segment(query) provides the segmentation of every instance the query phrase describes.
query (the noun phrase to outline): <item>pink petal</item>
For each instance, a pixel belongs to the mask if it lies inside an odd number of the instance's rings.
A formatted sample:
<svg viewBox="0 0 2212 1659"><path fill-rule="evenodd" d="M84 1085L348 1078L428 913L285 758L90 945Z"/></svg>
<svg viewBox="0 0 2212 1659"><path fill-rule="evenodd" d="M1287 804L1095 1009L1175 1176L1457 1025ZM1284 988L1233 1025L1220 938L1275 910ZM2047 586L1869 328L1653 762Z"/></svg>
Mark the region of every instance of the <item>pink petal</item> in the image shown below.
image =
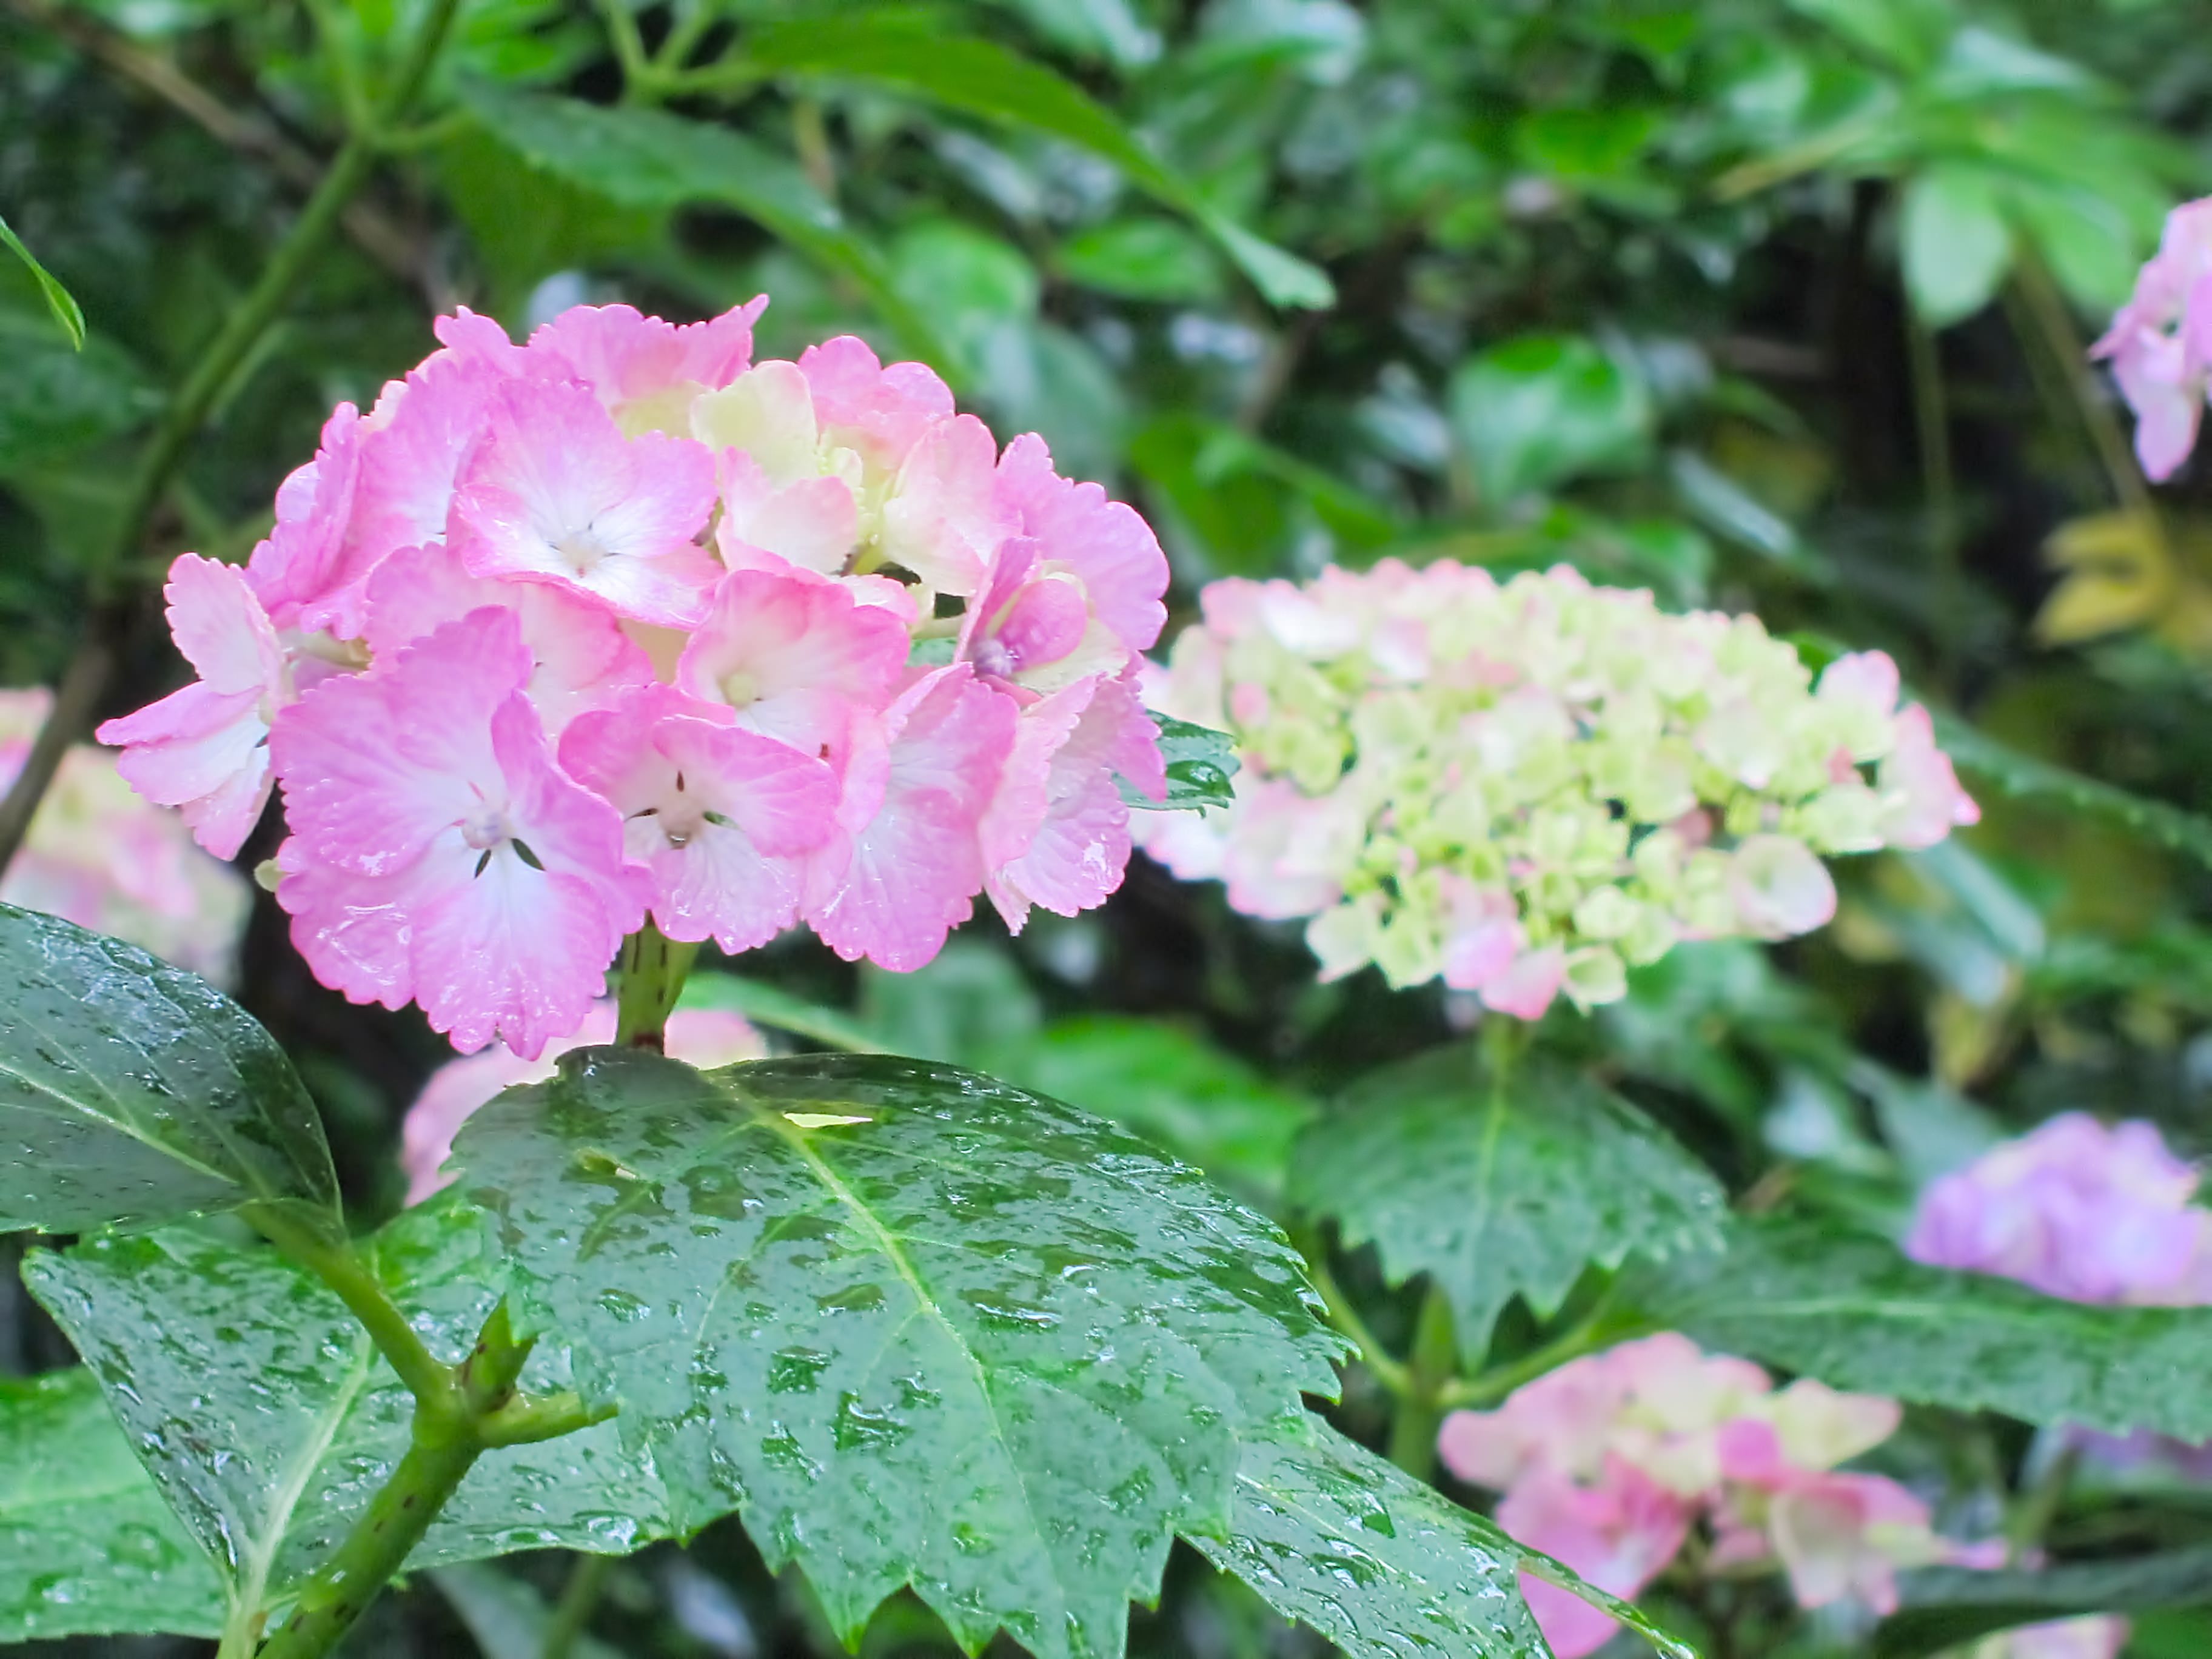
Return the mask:
<svg viewBox="0 0 2212 1659"><path fill-rule="evenodd" d="M396 390L389 389L369 420L382 424L364 436L355 525L347 558L360 581L370 580L385 558L401 550L440 542L446 534L459 469L484 425L490 402L505 381L503 374L475 357L439 353L411 372ZM504 346L505 337L488 319L469 319L489 327Z"/></svg>
<svg viewBox="0 0 2212 1659"><path fill-rule="evenodd" d="M953 398L944 381L924 364L908 362L884 366L863 341L846 335L807 349L796 365L806 380L816 413L829 441L856 449L869 465L888 471L894 469L931 425L954 414Z"/></svg>
<svg viewBox="0 0 2212 1659"><path fill-rule="evenodd" d="M1533 1021L1541 1017L1554 999L1565 977L1565 954L1560 946L1554 945L1522 952L1499 977L1480 988L1479 994L1486 1007L1510 1017Z"/></svg>
<svg viewBox="0 0 2212 1659"><path fill-rule="evenodd" d="M845 586L796 571L787 574L746 570L727 574L715 592L708 615L681 653L675 684L693 696L735 708L742 723L842 767L854 708L877 709L887 703L906 664L909 638L902 619L881 608L859 604Z"/></svg>
<svg viewBox="0 0 2212 1659"><path fill-rule="evenodd" d="M527 683L532 665L514 612L488 607L447 625L367 674L325 681L281 714L270 738L277 776L284 787L288 820L302 854L359 874L374 876L399 871L422 856L432 840L449 831L505 789L490 729L493 714Z"/></svg>
<svg viewBox="0 0 2212 1659"><path fill-rule="evenodd" d="M753 561L743 556L747 550L769 553L793 565L827 575L841 571L858 540L858 516L850 486L842 477L805 477L778 488L749 453L726 449L721 458L723 514L716 530L716 542L729 568L751 568Z"/></svg>
<svg viewBox="0 0 2212 1659"><path fill-rule="evenodd" d="M533 665L526 690L550 731L558 734L580 712L608 705L626 689L653 683L653 664L613 615L589 599L553 584L497 580L471 574L453 553L435 544L403 550L386 560L368 584L367 641L380 660L428 635L445 623L489 605L514 612Z"/></svg>
<svg viewBox="0 0 2212 1659"><path fill-rule="evenodd" d="M632 694L613 710L582 716L562 738L560 757L569 774L609 799L625 822L626 848L653 872L655 918L669 937L687 941L711 937L732 953L762 945L796 919L802 890L805 854L822 846L834 830L837 778L823 762L765 737L729 726L726 711L657 685Z"/></svg>
<svg viewBox="0 0 2212 1659"><path fill-rule="evenodd" d="M553 582L603 602L622 616L662 626L692 627L702 616L720 566L694 541L714 505L714 463L702 445L654 434L625 440L588 389L570 384L525 382L506 386L490 405L484 437L463 471L447 534L473 574Z"/></svg>
<svg viewBox="0 0 2212 1659"><path fill-rule="evenodd" d="M984 563L999 544L1015 530L1015 515L994 489L998 448L988 428L975 416L962 415L928 427L906 453L883 514L882 548L890 562L913 571L928 587L958 595L972 592L981 579Z"/></svg>
<svg viewBox="0 0 2212 1659"><path fill-rule="evenodd" d="M1018 532L1037 538L1046 568L1063 568L1081 580L1100 617L1132 650L1146 650L1157 641L1166 619L1163 599L1169 580L1168 562L1148 525L1127 505L1109 500L1097 483L1073 483L1056 475L1042 440L1030 434L1010 443L999 465L996 489L1000 503L1018 516Z"/></svg>
<svg viewBox="0 0 2212 1659"><path fill-rule="evenodd" d="M611 410L690 383L710 390L726 386L748 368L752 344L752 325L768 302L764 295L708 321L678 326L625 305L574 307L532 332L526 349L553 355L576 377L589 385Z"/></svg>
<svg viewBox="0 0 2212 1659"><path fill-rule="evenodd" d="M815 881L805 918L826 943L848 961L864 956L897 972L920 968L937 954L951 928L967 918L984 878L979 826L1013 741L1017 712L1012 701L976 683L966 665L957 664L927 675L886 711L887 766L881 805L854 836L845 857L831 856Z"/></svg>
<svg viewBox="0 0 2212 1659"><path fill-rule="evenodd" d="M278 627L331 628L349 637L358 630L357 597L349 586L356 574L343 560L354 513L360 460L360 417L353 404L341 403L323 426L321 446L314 459L290 474L276 493L276 523L269 538L256 547L249 564L249 578L270 619Z"/></svg>
<svg viewBox="0 0 2212 1659"><path fill-rule="evenodd" d="M1042 820L1018 855L996 860L988 890L1011 930L1018 932L1030 903L1063 915L1073 915L1103 902L1121 885L1132 848L1129 809L1121 798L1115 775L1127 765L1145 782L1144 755L1158 765L1155 728L1126 679L1082 683L1072 691L1091 687L1072 732L1051 753L1046 780L1048 806Z"/></svg>
<svg viewBox="0 0 2212 1659"><path fill-rule="evenodd" d="M236 568L186 552L173 562L165 589L167 618L178 648L210 689L220 693L276 694L283 683L283 653L272 625L245 575Z"/></svg>

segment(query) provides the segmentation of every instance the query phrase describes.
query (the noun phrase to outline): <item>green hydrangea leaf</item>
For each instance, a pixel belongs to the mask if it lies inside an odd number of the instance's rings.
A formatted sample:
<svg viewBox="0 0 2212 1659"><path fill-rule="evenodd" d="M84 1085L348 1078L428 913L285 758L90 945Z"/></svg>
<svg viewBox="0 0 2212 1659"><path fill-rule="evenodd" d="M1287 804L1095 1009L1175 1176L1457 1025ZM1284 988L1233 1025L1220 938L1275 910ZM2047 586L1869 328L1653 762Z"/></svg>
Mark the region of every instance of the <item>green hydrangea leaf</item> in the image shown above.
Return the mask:
<svg viewBox="0 0 2212 1659"><path fill-rule="evenodd" d="M135 1456L88 1371L82 1367L36 1377L0 1379L0 1644L83 1634L165 1633L208 1637L219 1632L224 1611L221 1586L210 1561L180 1525Z"/></svg>
<svg viewBox="0 0 2212 1659"><path fill-rule="evenodd" d="M2008 1280L1920 1266L1881 1238L1832 1235L1798 1221L1738 1221L1725 1252L1688 1257L1636 1276L1621 1297L1655 1328L1680 1329L1707 1347L1767 1361L1841 1388L1964 1410L1992 1409L2034 1424L2073 1423L2118 1433L2142 1427L2194 1442L2212 1437L2212 1395L2199 1384L2212 1370L2212 1309L2095 1307L2052 1298Z"/></svg>
<svg viewBox="0 0 2212 1659"><path fill-rule="evenodd" d="M943 369L953 369L956 360L925 313L903 297L882 253L848 225L836 206L817 190L796 164L734 130L640 106L612 106L479 85L467 94L468 109L497 140L549 174L628 208L659 209L714 203L744 214L835 276L855 283L912 350Z"/></svg>
<svg viewBox="0 0 2212 1659"><path fill-rule="evenodd" d="M173 1228L144 1235L102 1235L61 1253L33 1252L25 1264L25 1280L86 1358L155 1482L217 1567L229 1605L246 1615L282 1607L343 1535L408 1447L414 1400L333 1294L270 1250L201 1229ZM663 1492L651 1465L625 1451L612 1425L603 1423L557 1441L485 1453L410 1559L416 1569L547 1547L620 1553L672 1531ZM479 1215L445 1198L407 1212L361 1247L434 1353L450 1364L465 1356L501 1290L501 1261ZM555 1393L568 1384L556 1351L532 1356L523 1386Z"/></svg>
<svg viewBox="0 0 2212 1659"><path fill-rule="evenodd" d="M1152 712L1152 718L1159 728L1158 744L1166 770L1168 788L1164 799L1154 800L1139 792L1125 780L1117 778L1123 800L1134 808L1154 810L1188 810L1229 806L1233 799L1232 777L1241 766L1229 734Z"/></svg>
<svg viewBox="0 0 2212 1659"><path fill-rule="evenodd" d="M966 1071L878 1055L751 1062L708 1073L639 1052L587 1048L564 1057L556 1079L504 1095L471 1119L456 1144L461 1190L493 1213L508 1249L517 1316L572 1352L579 1385L621 1403L620 1428L667 1483L674 1523L687 1530L735 1507L772 1565L801 1565L837 1630L852 1638L887 1595L911 1584L972 1650L1002 1627L1044 1659L1118 1658L1130 1599L1154 1597L1173 1534L1220 1534L1228 1525L1241 1424L1298 1407L1300 1392L1333 1394L1339 1341L1321 1326L1297 1255L1273 1226L1110 1125Z"/></svg>
<svg viewBox="0 0 2212 1659"><path fill-rule="evenodd" d="M1872 1640L1873 1659L1917 1659L1960 1650L1990 1632L2101 1613L2129 1613L2154 1609L2202 1607L2212 1601L2212 1547L2197 1546L2130 1559L1993 1571L1954 1567L1927 1567L1899 1577L1902 1607L1880 1626Z"/></svg>
<svg viewBox="0 0 2212 1659"><path fill-rule="evenodd" d="M1690 1651L1641 1614L1506 1536L1498 1528L1347 1438L1310 1413L1284 1415L1248 1442L1238 1470L1236 1510L1226 1537L1193 1540L1212 1563L1250 1583L1276 1610L1318 1631L1353 1659L1410 1659L1410 1656L1484 1656L1486 1659L1541 1659L1549 1653L1522 1599L1515 1575L1524 1565L1626 1620L1662 1653L1692 1659Z"/></svg>
<svg viewBox="0 0 2212 1659"><path fill-rule="evenodd" d="M1524 1066L1503 1091L1483 1081L1473 1051L1460 1045L1437 1050L1370 1077L1303 1132L1293 1154L1288 1193L1302 1210L1335 1219L1348 1248L1374 1243L1390 1283L1427 1273L1450 1301L1459 1343L1472 1361L1482 1357L1498 1313L1517 1294L1540 1316L1552 1316L1589 1264L1614 1268L1633 1252L1651 1259L1718 1246L1725 1212L1725 1194L1705 1168L1636 1108L1580 1073L1537 1060Z"/></svg>
<svg viewBox="0 0 2212 1659"><path fill-rule="evenodd" d="M114 1224L142 1225L264 1201L301 1202L329 1222L337 1204L335 1175L316 1112L283 1053L252 1018L204 981L135 947L39 913L0 904L0 1229L77 1232Z"/></svg>

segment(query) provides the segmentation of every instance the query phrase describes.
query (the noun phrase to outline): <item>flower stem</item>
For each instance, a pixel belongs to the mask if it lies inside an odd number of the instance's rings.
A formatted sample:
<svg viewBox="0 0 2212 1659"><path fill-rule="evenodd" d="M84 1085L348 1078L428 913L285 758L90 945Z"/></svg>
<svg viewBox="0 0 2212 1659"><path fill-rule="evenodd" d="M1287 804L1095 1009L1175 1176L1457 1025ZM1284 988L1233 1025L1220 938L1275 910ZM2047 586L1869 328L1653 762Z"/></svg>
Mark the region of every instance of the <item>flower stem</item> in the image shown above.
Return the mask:
<svg viewBox="0 0 2212 1659"><path fill-rule="evenodd" d="M617 962L617 1045L664 1053L666 1025L699 948L697 944L670 941L649 918L640 930L625 939Z"/></svg>
<svg viewBox="0 0 2212 1659"><path fill-rule="evenodd" d="M1437 1432L1444 1413L1443 1400L1456 1366L1456 1344L1449 1303L1433 1281L1425 1290L1416 1322L1414 1341L1407 1370L1408 1385L1392 1422L1388 1453L1391 1462L1419 1480L1429 1480L1434 1472Z"/></svg>
<svg viewBox="0 0 2212 1659"><path fill-rule="evenodd" d="M1440 1403L1448 1409L1478 1408L1492 1406L1528 1382L1573 1359L1613 1344L1627 1333L1630 1324L1613 1316L1608 1291L1577 1324L1552 1341L1516 1359L1484 1370L1474 1377L1449 1383L1442 1392Z"/></svg>
<svg viewBox="0 0 2212 1659"><path fill-rule="evenodd" d="M1412 1388L1407 1367L1395 1359L1376 1338L1334 1277L1328 1265L1327 1242L1317 1228L1301 1230L1293 1239L1305 1259L1310 1277L1324 1304L1333 1326L1356 1346L1361 1363L1388 1391L1403 1399Z"/></svg>
<svg viewBox="0 0 2212 1659"><path fill-rule="evenodd" d="M288 1260L314 1275L345 1304L422 1407L433 1406L449 1411L458 1403L454 1373L431 1354L378 1277L348 1242L333 1242L306 1222L292 1206L276 1201L246 1205L240 1216L272 1243Z"/></svg>
<svg viewBox="0 0 2212 1659"><path fill-rule="evenodd" d="M585 1554L578 1559L554 1607L540 1647L539 1659L568 1659L598 1605L615 1559L611 1556Z"/></svg>
<svg viewBox="0 0 2212 1659"><path fill-rule="evenodd" d="M337 1645L375 1595L392 1579L487 1445L483 1425L510 1402L532 1342L515 1339L503 1301L491 1313L471 1355L452 1374L450 1398L438 1403L419 1399L410 1449L353 1528L302 1589L286 1624L260 1650L261 1659L319 1659Z"/></svg>

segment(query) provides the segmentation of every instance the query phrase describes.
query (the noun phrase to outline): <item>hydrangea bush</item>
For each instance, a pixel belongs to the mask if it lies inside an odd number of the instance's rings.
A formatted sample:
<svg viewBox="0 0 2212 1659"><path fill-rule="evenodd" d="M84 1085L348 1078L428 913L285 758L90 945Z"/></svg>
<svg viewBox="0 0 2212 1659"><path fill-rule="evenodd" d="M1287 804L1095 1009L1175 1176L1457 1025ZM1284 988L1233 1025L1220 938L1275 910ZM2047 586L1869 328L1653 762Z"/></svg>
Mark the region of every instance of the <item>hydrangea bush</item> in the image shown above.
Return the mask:
<svg viewBox="0 0 2212 1659"><path fill-rule="evenodd" d="M170 633L196 678L70 755L0 908L0 1227L76 1242L27 1254L23 1281L88 1364L0 1390L0 1634L169 1631L216 1638L221 1659L313 1659L335 1649L396 1577L537 1547L620 1555L737 1516L771 1571L799 1568L829 1629L855 1649L888 1597L911 1589L969 1653L1005 1634L1043 1659L1122 1659L1130 1602L1157 1599L1176 1540L1358 1658L1584 1659L1616 1639L1730 1654L1752 1583L1817 1633L1910 1650L1932 1583L1984 1616L1943 1626L1981 1659L2115 1659L2130 1630L2093 1591L2050 1609L2027 1588L2074 1460L2212 1442L2212 1405L2173 1381L2212 1359L2197 1176L2147 1127L2068 1115L1932 1184L1899 1241L1876 1201L1820 1192L1796 1215L1786 1164L1734 1194L1553 1009L1622 1003L1632 975L1721 941L1793 939L1836 917L1835 857L1931 851L1980 815L1887 654L1807 655L1748 614L1676 611L1561 567L1498 578L1449 558L1212 584L1163 661L1169 564L1146 521L1023 435L1003 446L933 371L845 337L756 363L757 301L696 325L582 305L516 341L467 310L438 320L439 348L362 411L340 404L245 564L185 552L167 570ZM1298 921L1322 980L1473 998L1477 1040L1413 1057L1294 1117L1264 1214L1118 1126L739 979L683 1003L696 956L742 957L803 926L845 963L921 971L986 897L1006 932L1104 903L1136 848L1261 921ZM453 1048L404 1121L404 1206L373 1230L348 1217L315 1104L269 1034L185 967L220 968L251 858L313 976L355 1003L416 1010ZM2205 392L2191 340L2200 239L2188 209L2106 343L2154 471L2179 464ZM1907 1458L1907 1410L2004 1413L2065 1439L2042 1486L1960 1512ZM41 704L0 704L0 764L30 769ZM556 1613L519 1601L557 1655L596 1593L585 1570ZM97 1473L91 1495L53 1477L53 1445ZM763 1025L849 1053L778 1054ZM1437 1463L1492 1510L1464 1508L1433 1480Z"/></svg>

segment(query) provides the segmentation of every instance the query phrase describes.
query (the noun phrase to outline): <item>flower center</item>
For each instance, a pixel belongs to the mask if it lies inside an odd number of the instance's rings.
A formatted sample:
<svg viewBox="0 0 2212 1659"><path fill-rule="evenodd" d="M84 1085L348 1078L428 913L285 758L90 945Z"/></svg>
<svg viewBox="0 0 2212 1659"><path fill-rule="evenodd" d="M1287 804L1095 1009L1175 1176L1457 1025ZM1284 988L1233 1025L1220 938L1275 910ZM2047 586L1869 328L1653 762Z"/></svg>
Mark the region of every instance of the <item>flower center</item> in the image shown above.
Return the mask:
<svg viewBox="0 0 2212 1659"><path fill-rule="evenodd" d="M973 659L975 672L983 677L1002 678L1012 677L1018 665L1015 652L997 636L987 636L975 649Z"/></svg>
<svg viewBox="0 0 2212 1659"><path fill-rule="evenodd" d="M460 826L465 842L471 849L485 852L495 850L514 838L514 830L502 808L484 805L462 820Z"/></svg>
<svg viewBox="0 0 2212 1659"><path fill-rule="evenodd" d="M599 536L593 526L587 525L564 536L555 545L555 550L579 575L587 574L611 555L611 551Z"/></svg>

